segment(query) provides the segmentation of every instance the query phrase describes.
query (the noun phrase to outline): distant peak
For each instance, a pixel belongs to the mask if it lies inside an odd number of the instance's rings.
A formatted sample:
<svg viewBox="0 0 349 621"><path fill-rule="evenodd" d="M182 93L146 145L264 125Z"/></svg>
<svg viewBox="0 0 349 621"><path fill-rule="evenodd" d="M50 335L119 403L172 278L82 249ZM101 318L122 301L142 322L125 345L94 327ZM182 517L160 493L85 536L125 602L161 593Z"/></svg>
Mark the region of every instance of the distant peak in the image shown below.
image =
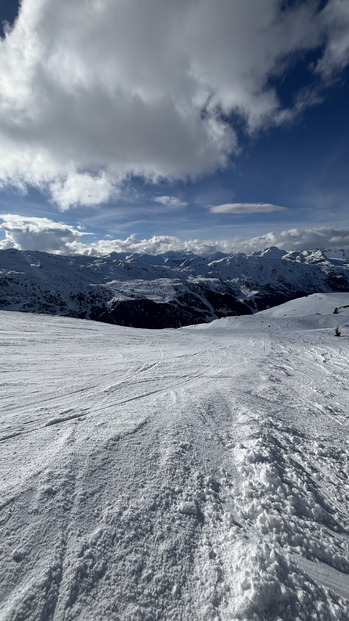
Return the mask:
<svg viewBox="0 0 349 621"><path fill-rule="evenodd" d="M267 248L260 252L260 256L264 256L265 257L278 259L286 255L286 251L282 250L276 246L272 246Z"/></svg>

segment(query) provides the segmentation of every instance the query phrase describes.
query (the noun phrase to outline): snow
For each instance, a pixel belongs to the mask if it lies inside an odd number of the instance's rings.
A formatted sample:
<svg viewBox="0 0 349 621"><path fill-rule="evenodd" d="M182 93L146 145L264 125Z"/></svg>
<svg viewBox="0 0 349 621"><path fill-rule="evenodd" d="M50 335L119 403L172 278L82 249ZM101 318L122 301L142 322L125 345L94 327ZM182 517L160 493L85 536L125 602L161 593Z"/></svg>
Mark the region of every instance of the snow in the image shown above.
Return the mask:
<svg viewBox="0 0 349 621"><path fill-rule="evenodd" d="M181 279L159 278L152 281L152 286L149 288L149 282L145 280L134 279L127 282L114 280L107 283L105 286L113 291L113 301L118 300L126 300L132 298L146 298L155 302L161 303L168 302L175 299L175 287L182 285Z"/></svg>
<svg viewBox="0 0 349 621"><path fill-rule="evenodd" d="M13 311L38 312L84 318L101 318L112 323L121 323L125 314L133 317L132 325L158 327L183 325L215 318L236 312L251 312L306 293L349 290L349 264L345 253L341 251L333 258L333 251L314 250L288 252L272 247L261 252L225 255L221 253L206 257L184 252L170 252L157 256L121 253L112 253L109 257L66 256L34 251L19 251L15 249L0 250L0 308ZM162 308L162 321L157 317L146 316L155 305L146 302L167 305ZM134 311L143 306L143 320L138 322Z"/></svg>
<svg viewBox="0 0 349 621"><path fill-rule="evenodd" d="M349 607L349 395L348 384L349 294L316 294L252 316L222 319L209 325L158 331L139 330L73 319L0 311L0 343L2 358L0 441L0 621L183 621L244 621L347 620ZM335 337L334 330L338 325L343 337Z"/></svg>
<svg viewBox="0 0 349 621"><path fill-rule="evenodd" d="M263 311L263 316L276 318L285 316L286 317L300 317L308 315L325 314L332 314L336 308L339 310L349 304L349 297L347 293L334 293L330 295L326 294L318 293L309 296L290 301L282 305Z"/></svg>

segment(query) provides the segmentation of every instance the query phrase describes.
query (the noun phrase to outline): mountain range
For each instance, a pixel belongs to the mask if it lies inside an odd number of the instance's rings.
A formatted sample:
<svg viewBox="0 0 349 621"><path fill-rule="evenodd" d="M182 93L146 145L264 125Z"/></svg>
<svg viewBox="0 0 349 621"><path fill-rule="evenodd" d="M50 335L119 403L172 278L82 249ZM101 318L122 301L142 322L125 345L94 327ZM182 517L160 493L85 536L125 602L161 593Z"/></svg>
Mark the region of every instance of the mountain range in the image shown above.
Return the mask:
<svg viewBox="0 0 349 621"><path fill-rule="evenodd" d="M173 252L157 255L116 253L103 257L95 257L79 255L67 256L35 251L25 251L10 249L0 251L0 309L68 316L142 328L173 328L210 321L226 316L250 314L302 296L318 292L338 292L349 291L349 254L343 250L309 250L289 252L272 247L260 252L231 254L216 253L210 256L202 256L191 253Z"/></svg>

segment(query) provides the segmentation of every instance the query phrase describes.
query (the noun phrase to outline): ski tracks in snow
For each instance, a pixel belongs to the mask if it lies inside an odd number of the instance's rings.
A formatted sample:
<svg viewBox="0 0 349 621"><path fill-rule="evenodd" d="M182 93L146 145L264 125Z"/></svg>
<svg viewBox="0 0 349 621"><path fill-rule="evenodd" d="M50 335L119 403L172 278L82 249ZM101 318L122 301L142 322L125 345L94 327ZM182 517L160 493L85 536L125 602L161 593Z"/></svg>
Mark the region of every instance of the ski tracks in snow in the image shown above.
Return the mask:
<svg viewBox="0 0 349 621"><path fill-rule="evenodd" d="M258 317L247 319L244 330L172 330L155 333L99 325L91 331L78 332L79 321L49 319L39 322L44 344L36 339L35 317L32 332L25 335L33 350L15 359L8 375L8 414L3 420L2 458L3 475L0 525L2 529L0 618L4 621L236 621L346 620L348 607L348 504L348 392L342 389L347 375L348 350L325 334L304 332L260 330ZM21 389L24 367L31 361L29 386ZM74 345L69 346L69 326L75 330ZM73 376L62 371L62 360L68 370L75 369ZM57 325L62 327L61 337L57 337ZM45 369L47 386L41 381Z"/></svg>

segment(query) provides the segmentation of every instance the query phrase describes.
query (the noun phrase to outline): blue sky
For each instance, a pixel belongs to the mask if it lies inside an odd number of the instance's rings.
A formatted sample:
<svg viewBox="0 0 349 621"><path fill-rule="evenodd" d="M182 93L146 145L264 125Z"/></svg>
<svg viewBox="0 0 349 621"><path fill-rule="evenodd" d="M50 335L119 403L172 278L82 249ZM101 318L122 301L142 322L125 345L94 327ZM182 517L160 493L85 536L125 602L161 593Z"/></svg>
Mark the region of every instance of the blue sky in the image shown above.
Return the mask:
<svg viewBox="0 0 349 621"><path fill-rule="evenodd" d="M349 248L348 197L349 161L349 6L346 0L313 1L249 0L180 0L175 4L158 0L98 1L24 0L16 20L17 6L13 0L0 2L0 21L7 20L0 44L1 95L0 100L0 246L64 252L106 253L115 250L136 250L153 252L181 248L202 252L213 249L251 251L275 244L286 249L321 247Z"/></svg>

